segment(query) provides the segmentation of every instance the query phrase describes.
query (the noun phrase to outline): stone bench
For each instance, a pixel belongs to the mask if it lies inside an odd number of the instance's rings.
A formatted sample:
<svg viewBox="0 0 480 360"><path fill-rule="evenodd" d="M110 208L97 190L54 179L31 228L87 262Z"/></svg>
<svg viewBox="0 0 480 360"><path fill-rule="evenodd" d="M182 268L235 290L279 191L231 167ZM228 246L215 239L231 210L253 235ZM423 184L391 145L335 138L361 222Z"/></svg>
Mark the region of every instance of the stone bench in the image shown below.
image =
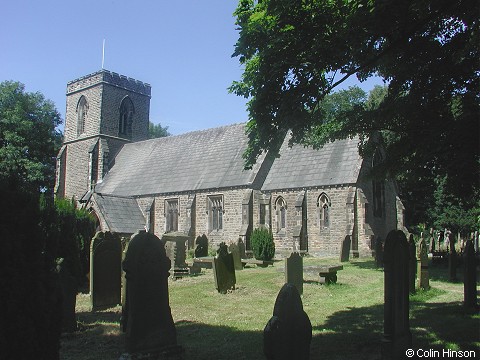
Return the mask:
<svg viewBox="0 0 480 360"><path fill-rule="evenodd" d="M319 273L320 278L319 282L322 284L332 284L337 282L337 271L342 270L343 270L343 266L341 265L323 265L319 266L308 266L304 267L304 270L312 272Z"/></svg>

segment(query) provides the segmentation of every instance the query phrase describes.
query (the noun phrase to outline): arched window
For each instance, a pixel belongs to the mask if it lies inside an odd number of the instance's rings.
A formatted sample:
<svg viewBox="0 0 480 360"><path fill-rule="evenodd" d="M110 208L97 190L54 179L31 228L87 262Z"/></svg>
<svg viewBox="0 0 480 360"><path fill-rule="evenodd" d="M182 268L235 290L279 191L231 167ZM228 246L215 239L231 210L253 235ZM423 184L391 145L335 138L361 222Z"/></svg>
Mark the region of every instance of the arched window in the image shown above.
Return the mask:
<svg viewBox="0 0 480 360"><path fill-rule="evenodd" d="M127 95L122 101L120 107L119 131L119 137L131 138L132 134L132 128L134 109L133 103L131 99Z"/></svg>
<svg viewBox="0 0 480 360"><path fill-rule="evenodd" d="M86 97L82 95L79 100L77 104L77 136L78 136L84 133L85 129L85 123L88 110L88 103Z"/></svg>
<svg viewBox="0 0 480 360"><path fill-rule="evenodd" d="M282 197L278 197L275 203L276 216L277 220L277 232L285 231L287 225L286 216L287 206L285 201Z"/></svg>
<svg viewBox="0 0 480 360"><path fill-rule="evenodd" d="M382 217L384 213L385 201L385 187L384 180L375 175L372 181L373 205L373 212L375 217ZM375 167L382 163L384 159L379 149L377 149L374 154L372 161L372 168L375 169Z"/></svg>
<svg viewBox="0 0 480 360"><path fill-rule="evenodd" d="M317 208L318 220L319 228L322 229L329 228L330 222L330 211L331 203L329 197L324 193L323 193L318 197L317 204Z"/></svg>

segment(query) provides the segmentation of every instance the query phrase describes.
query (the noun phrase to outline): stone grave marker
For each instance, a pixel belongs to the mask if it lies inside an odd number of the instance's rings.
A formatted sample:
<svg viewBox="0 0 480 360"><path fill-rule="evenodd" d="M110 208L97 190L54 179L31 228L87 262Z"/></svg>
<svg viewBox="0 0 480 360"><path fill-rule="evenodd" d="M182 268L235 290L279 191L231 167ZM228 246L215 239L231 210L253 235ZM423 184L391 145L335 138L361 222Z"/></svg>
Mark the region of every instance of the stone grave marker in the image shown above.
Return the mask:
<svg viewBox="0 0 480 360"><path fill-rule="evenodd" d="M62 298L62 332L73 332L77 330L77 323L75 310L76 304L76 298L78 286L77 285L77 280L70 272L63 258L62 261L57 265L57 269L59 276L61 286Z"/></svg>
<svg viewBox="0 0 480 360"><path fill-rule="evenodd" d="M140 353L162 353L167 348L173 352L181 352L182 348L177 345L176 331L169 304L168 287L168 279L171 263L166 254L164 244L159 238L152 234L144 231L139 231L132 236L127 249L123 266L126 276L126 335L126 351L131 354Z"/></svg>
<svg viewBox="0 0 480 360"><path fill-rule="evenodd" d="M285 258L285 283L289 283L294 285L297 289L300 295L304 294L303 293L303 259L298 252L292 252L289 257Z"/></svg>
<svg viewBox="0 0 480 360"><path fill-rule="evenodd" d="M290 283L285 283L281 289L278 295L274 306L273 315L265 326L263 335L264 353L268 360L305 360L309 359L310 353L310 345L312 337L312 327L308 316L303 309L302 301L299 293L296 287Z"/></svg>
<svg viewBox="0 0 480 360"><path fill-rule="evenodd" d="M472 241L468 240L466 243L464 255L464 307L469 310L478 310L477 301L477 284L476 259L474 245Z"/></svg>
<svg viewBox="0 0 480 360"><path fill-rule="evenodd" d="M383 242L381 238L379 237L378 237L375 242L375 259L376 267L378 268L383 267Z"/></svg>
<svg viewBox="0 0 480 360"><path fill-rule="evenodd" d="M171 262L171 268L173 271L173 277L180 277L183 275L188 275L189 271L188 266L186 263L186 248L190 238L189 236L183 233L177 232L170 232L162 235L162 240L165 244L166 254Z"/></svg>
<svg viewBox="0 0 480 360"><path fill-rule="evenodd" d="M405 234L399 230L392 230L387 236L384 249L384 296L385 300L384 309L384 334L382 344L382 359L404 359L406 350L412 348L412 336L410 331L409 318L409 254L408 243Z"/></svg>
<svg viewBox="0 0 480 360"><path fill-rule="evenodd" d="M351 237L350 235L346 235L342 243L342 245L340 257L340 262L348 262L349 260L350 251L351 247Z"/></svg>
<svg viewBox="0 0 480 360"><path fill-rule="evenodd" d="M228 248L229 251L232 255L234 262L234 266L235 270L243 270L243 266L239 248L238 244L232 243L231 243Z"/></svg>
<svg viewBox="0 0 480 360"><path fill-rule="evenodd" d="M245 259L246 257L246 248L245 244L242 239L243 238L239 238L238 241L238 246L241 259Z"/></svg>
<svg viewBox="0 0 480 360"><path fill-rule="evenodd" d="M91 241L90 252L90 299L92 311L103 309L121 304L121 281L122 273L121 269L122 253L122 244L119 236L110 232L97 232Z"/></svg>
<svg viewBox="0 0 480 360"><path fill-rule="evenodd" d="M417 265L418 287L425 290L429 290L429 284L428 261L428 252L426 243L424 239L422 238L419 245L419 251L418 249L419 259Z"/></svg>
<svg viewBox="0 0 480 360"><path fill-rule="evenodd" d="M479 252L479 248L480 236L478 231L475 231L474 240L474 249L476 253Z"/></svg>
<svg viewBox="0 0 480 360"><path fill-rule="evenodd" d="M196 246L195 251L194 253L196 258L200 257L204 257L208 256L208 239L204 233L202 236L197 237L195 242Z"/></svg>
<svg viewBox="0 0 480 360"><path fill-rule="evenodd" d="M214 275L215 285L219 293L225 294L229 290L234 290L236 282L234 262L233 256L228 251L226 244L222 242L219 246L219 248L217 251L217 256L213 260L212 266Z"/></svg>
<svg viewBox="0 0 480 360"><path fill-rule="evenodd" d="M448 266L449 268L449 279L452 283L453 282L457 281L456 273L457 261L457 255L455 247L455 242L453 234L449 231L447 234L447 240L449 248Z"/></svg>
<svg viewBox="0 0 480 360"><path fill-rule="evenodd" d="M417 251L414 239L413 234L410 234L408 243L409 249L409 292L411 293L415 293L416 285L417 260L416 253L417 255Z"/></svg>
<svg viewBox="0 0 480 360"><path fill-rule="evenodd" d="M435 246L435 239L434 232L433 228L430 228L430 247L429 251L430 253L434 253L436 249Z"/></svg>

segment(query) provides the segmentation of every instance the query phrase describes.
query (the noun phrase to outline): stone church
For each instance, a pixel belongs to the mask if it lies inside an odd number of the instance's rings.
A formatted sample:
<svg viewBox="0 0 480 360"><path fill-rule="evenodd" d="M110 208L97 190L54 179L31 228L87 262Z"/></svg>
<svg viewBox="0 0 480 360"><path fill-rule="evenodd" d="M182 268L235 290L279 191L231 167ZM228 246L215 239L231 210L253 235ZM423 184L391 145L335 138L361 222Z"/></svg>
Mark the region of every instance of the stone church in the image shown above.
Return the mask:
<svg viewBox="0 0 480 360"><path fill-rule="evenodd" d="M190 235L192 240L204 234L208 237L210 246L214 248L222 241L229 243L242 239L249 249L249 238L253 229L263 227L270 229L273 234L278 254L293 249L305 251L314 256L338 256L345 236L352 236L351 252L353 256L370 256L372 252L372 239L379 237L384 238L391 229L403 229L403 209L394 181L377 180L369 175L372 165L384 157L380 145L372 158L360 158L357 138L336 141L316 150L298 145L288 147L288 136L280 150L280 158L263 154L252 169L244 170L242 155L248 143L244 124L236 124L157 139L148 140L149 110L151 88L149 84L105 70L101 70L67 83L64 143L57 157L56 196L75 199L95 215L101 230L116 232L125 237L140 229L146 229L160 237L167 232L177 231Z"/></svg>

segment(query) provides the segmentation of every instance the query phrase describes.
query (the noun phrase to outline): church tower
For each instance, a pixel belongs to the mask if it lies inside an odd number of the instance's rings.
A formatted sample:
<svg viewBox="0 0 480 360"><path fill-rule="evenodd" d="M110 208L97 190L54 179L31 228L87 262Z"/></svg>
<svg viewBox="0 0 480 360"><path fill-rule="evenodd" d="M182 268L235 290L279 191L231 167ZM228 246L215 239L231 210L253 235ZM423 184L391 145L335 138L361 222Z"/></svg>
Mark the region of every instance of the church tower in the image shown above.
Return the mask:
<svg viewBox="0 0 480 360"><path fill-rule="evenodd" d="M106 70L101 70L94 73L72 81L67 84L64 141L57 157L57 169L55 191L56 197L67 198L74 198L78 201L102 179L112 164L116 155L125 143L133 142L148 139L149 115L151 88L149 84Z"/></svg>

